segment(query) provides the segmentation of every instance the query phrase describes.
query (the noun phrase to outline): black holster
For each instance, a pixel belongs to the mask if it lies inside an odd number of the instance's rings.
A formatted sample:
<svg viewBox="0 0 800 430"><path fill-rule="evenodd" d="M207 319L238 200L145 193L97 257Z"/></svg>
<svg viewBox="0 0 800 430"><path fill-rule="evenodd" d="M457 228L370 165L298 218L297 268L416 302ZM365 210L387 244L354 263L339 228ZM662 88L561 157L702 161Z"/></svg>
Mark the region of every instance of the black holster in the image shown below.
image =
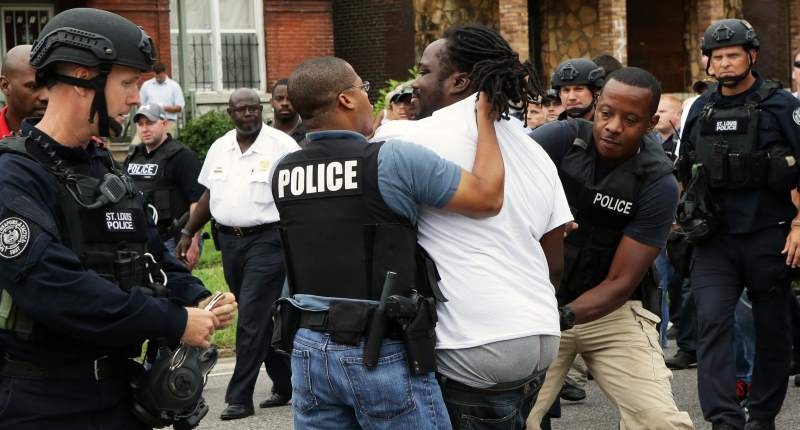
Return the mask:
<svg viewBox="0 0 800 430"><path fill-rule="evenodd" d="M298 330L301 310L297 308L286 298L280 298L274 305L272 318L274 323L273 328L273 333L271 341L271 346L276 350L283 352L287 354L291 354L295 334Z"/></svg>
<svg viewBox="0 0 800 430"><path fill-rule="evenodd" d="M662 316L661 305L662 295L654 276L653 271L649 270L638 287L642 298L642 306L647 310L660 317Z"/></svg>
<svg viewBox="0 0 800 430"><path fill-rule="evenodd" d="M403 341L407 351L407 358L411 372L415 375L420 375L436 371L435 348L436 341L435 332L435 326L437 321L437 317L434 299L420 297L417 303L417 310L416 314L407 325L402 326L402 331Z"/></svg>
<svg viewBox="0 0 800 430"><path fill-rule="evenodd" d="M719 209L712 197L708 178L704 166L698 164L678 204L677 213L677 219L688 242L692 244L701 243L715 234L719 228L720 221L719 214Z"/></svg>

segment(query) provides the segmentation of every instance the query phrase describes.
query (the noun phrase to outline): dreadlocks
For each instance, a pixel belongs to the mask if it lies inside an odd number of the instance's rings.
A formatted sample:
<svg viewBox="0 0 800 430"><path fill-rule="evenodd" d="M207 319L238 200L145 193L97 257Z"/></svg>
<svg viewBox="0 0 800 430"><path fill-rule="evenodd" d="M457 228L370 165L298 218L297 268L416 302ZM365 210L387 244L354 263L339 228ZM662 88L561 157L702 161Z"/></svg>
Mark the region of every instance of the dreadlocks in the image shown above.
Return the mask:
<svg viewBox="0 0 800 430"><path fill-rule="evenodd" d="M470 24L449 28L442 37L447 40L444 49L442 63L448 68L452 68L462 72L468 72L473 91L484 91L490 99L491 103L499 118L508 119L510 106L526 112L529 100L535 100L544 95L539 79L530 62L521 63L518 55L498 33L482 25Z"/></svg>

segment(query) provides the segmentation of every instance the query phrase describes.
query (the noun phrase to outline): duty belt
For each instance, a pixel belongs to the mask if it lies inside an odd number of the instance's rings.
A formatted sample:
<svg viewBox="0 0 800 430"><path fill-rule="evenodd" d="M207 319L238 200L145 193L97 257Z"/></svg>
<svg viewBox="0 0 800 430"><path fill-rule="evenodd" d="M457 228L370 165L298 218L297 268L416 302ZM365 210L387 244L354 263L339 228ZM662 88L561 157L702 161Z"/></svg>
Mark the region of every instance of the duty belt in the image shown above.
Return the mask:
<svg viewBox="0 0 800 430"><path fill-rule="evenodd" d="M115 375L123 374L126 367L127 369L128 360L104 356L90 362L84 362L65 366L51 367L46 367L36 364L28 362L15 360L6 355L0 364L0 375L4 376L34 379L92 379L99 381Z"/></svg>
<svg viewBox="0 0 800 430"><path fill-rule="evenodd" d="M300 310L298 328L306 328L314 331L325 332L330 332L329 327L329 315L328 311L308 311ZM387 326L386 338L395 339L402 339L402 332L400 328L397 324L390 323ZM361 335L365 335L368 333L370 324L366 324L367 329Z"/></svg>
<svg viewBox="0 0 800 430"><path fill-rule="evenodd" d="M220 224L216 224L216 228L219 232L240 237L248 236L266 231L276 227L280 224L278 222L271 223L248 227L235 227L227 226Z"/></svg>

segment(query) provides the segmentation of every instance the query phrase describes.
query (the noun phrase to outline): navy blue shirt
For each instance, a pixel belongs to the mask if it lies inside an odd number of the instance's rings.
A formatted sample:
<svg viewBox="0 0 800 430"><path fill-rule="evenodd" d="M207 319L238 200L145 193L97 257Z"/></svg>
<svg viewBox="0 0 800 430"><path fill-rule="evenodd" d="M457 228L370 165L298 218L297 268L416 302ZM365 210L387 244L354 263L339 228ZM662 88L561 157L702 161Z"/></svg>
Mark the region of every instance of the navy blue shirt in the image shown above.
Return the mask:
<svg viewBox="0 0 800 430"><path fill-rule="evenodd" d="M148 216L148 248L168 275L171 298L158 299L146 296L137 290L127 292L83 267L79 258L66 244L58 229L60 221L59 186L56 177L34 160L15 154L2 154L0 160L0 228L22 222L27 229L27 237L14 236L15 249L0 249L0 287L11 295L16 306L36 322L37 337L26 342L9 333L0 333L0 350L18 359L44 364L61 365L94 359L104 355L126 355L133 351L137 356L142 340L163 338L176 343L182 336L187 316L183 306L193 304L210 294L171 254L165 252L152 221ZM89 143L85 149L61 146L29 123L23 123L22 133L41 138L72 171L100 178L107 170L108 152ZM34 144L27 146L35 158L46 160L43 150Z"/></svg>
<svg viewBox="0 0 800 430"><path fill-rule="evenodd" d="M633 218L625 227L623 233L638 242L655 247L663 248L675 218L675 213L678 201L679 189L677 181L673 175L666 175L640 189L638 200L638 209ZM559 168L562 161L577 136L576 129L568 124L568 120L550 122L539 127L531 132L531 137L539 143ZM613 169L606 168L599 162L596 171L598 176L595 180L601 180L603 175L610 173ZM593 138L589 144L594 145Z"/></svg>
<svg viewBox="0 0 800 430"><path fill-rule="evenodd" d="M721 209L725 228L731 233L750 233L769 227L786 223L796 215L797 211L791 201L790 192L777 193L766 189L742 189L732 190L714 189L712 193ZM790 92L780 89L760 104L757 145L757 149L764 149L776 143L791 147L797 160L800 160L800 103ZM744 104L746 98L761 87L765 81L756 74L757 79L754 85L743 93L732 96L723 96L718 90L704 93L692 104L682 135L681 156L688 155L690 151L694 151L700 136L699 116L703 108L712 97L716 99L716 106L735 106Z"/></svg>

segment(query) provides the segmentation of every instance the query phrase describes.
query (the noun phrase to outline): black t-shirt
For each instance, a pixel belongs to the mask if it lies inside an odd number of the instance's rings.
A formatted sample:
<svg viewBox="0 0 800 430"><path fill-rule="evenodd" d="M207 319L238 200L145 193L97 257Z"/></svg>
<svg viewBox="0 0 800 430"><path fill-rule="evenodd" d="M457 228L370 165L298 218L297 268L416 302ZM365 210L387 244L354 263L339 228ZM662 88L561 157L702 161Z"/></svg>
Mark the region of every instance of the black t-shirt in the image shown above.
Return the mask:
<svg viewBox="0 0 800 430"><path fill-rule="evenodd" d="M198 201L206 189L196 181L203 166L196 153L192 150L184 146L183 150L179 151L166 162L165 169L165 174L166 178L170 183L174 183L178 189L190 204ZM152 152L146 154L146 158L151 158L168 143L173 139L169 133L167 139ZM136 150L146 150L142 146Z"/></svg>
<svg viewBox="0 0 800 430"><path fill-rule="evenodd" d="M679 193L679 189L677 181L673 175L667 175L641 188L638 200L638 209L633 218L626 226L623 233L627 236L646 245L663 248L674 221ZM551 122L543 125L532 131L531 137L541 145L558 167L577 136L575 128L568 124L568 120ZM600 180L613 170L598 163L596 171L596 180Z"/></svg>

